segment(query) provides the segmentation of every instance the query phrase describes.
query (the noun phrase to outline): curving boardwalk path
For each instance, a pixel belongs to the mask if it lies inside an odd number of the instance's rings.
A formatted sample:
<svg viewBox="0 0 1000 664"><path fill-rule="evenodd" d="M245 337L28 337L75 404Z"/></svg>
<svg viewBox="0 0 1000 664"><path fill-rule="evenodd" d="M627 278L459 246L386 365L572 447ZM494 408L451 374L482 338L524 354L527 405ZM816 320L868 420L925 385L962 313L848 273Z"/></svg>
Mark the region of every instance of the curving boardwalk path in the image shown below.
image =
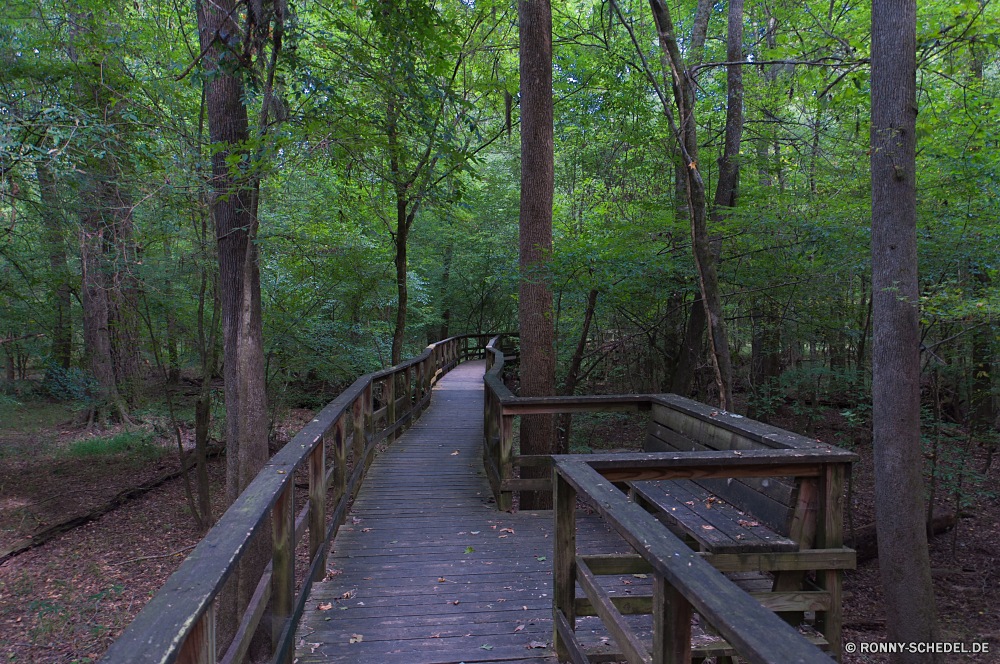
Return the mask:
<svg viewBox="0 0 1000 664"><path fill-rule="evenodd" d="M497 513L482 467L483 385L484 361L459 364L436 385L428 410L389 450L376 458L347 519L334 540L327 565L335 575L314 586L297 632L295 656L300 664L346 662L361 664L448 664L488 662L555 663L552 651L551 592L552 512ZM629 547L597 519L581 514L578 518L578 552L585 553L630 552Z"/></svg>

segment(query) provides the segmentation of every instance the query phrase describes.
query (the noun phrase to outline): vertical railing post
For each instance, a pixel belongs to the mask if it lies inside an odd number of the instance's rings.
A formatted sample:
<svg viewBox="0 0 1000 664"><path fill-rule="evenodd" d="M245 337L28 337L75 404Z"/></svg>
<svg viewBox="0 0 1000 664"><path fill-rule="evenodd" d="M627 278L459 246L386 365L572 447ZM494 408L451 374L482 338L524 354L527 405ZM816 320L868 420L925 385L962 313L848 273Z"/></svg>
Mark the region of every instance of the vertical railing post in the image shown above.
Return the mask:
<svg viewBox="0 0 1000 664"><path fill-rule="evenodd" d="M334 493L334 511L339 506L346 493L346 440L345 421L346 415L342 415L335 426L334 433L333 485ZM352 422L356 436L359 410L359 404L357 400L352 406ZM341 517L342 520L346 514L346 508ZM338 524L333 527L336 532Z"/></svg>
<svg viewBox="0 0 1000 664"><path fill-rule="evenodd" d="M820 479L820 512L817 519L816 547L826 549L843 547L843 512L845 469L844 464L825 464ZM830 593L830 609L817 615L816 626L829 643L829 652L839 663L842 658L842 570L821 570L817 572L817 585Z"/></svg>
<svg viewBox="0 0 1000 664"><path fill-rule="evenodd" d="M691 664L691 630L692 608L686 599L658 573L654 573L653 606L653 643L652 656L653 664Z"/></svg>
<svg viewBox="0 0 1000 664"><path fill-rule="evenodd" d="M294 533L295 529L293 505L294 501L294 479L288 475L285 486L272 509L273 556L272 565L272 651L277 651L281 634L292 615L294 599ZM290 647L285 662L290 664L293 652Z"/></svg>
<svg viewBox="0 0 1000 664"><path fill-rule="evenodd" d="M405 370L404 382L406 410L410 417L407 427L408 429L412 425L415 418L413 392L413 374L414 372L411 366L407 366Z"/></svg>
<svg viewBox="0 0 1000 664"><path fill-rule="evenodd" d="M201 617L195 624L181 648L176 660L176 664L214 664L216 659L215 616L214 602L210 602Z"/></svg>
<svg viewBox="0 0 1000 664"><path fill-rule="evenodd" d="M365 448L367 451L368 442L374 440L375 430L375 426L373 414L373 383L369 382L364 391L364 421L366 434L363 438L365 442ZM374 447L365 453L363 462L365 467L363 473L366 474L374 457ZM360 488L360 480L357 487Z"/></svg>
<svg viewBox="0 0 1000 664"><path fill-rule="evenodd" d="M384 392L387 404L386 419L386 429L389 429L396 424L396 399L395 395L396 373L394 372L388 375L385 381ZM386 437L386 446L397 438L397 433L393 432Z"/></svg>
<svg viewBox="0 0 1000 664"><path fill-rule="evenodd" d="M513 415L503 415L502 410L502 404L497 400L495 417L499 420L499 460L498 469L500 476L500 482L513 476ZM509 491L501 491L500 496L497 501L499 510L508 511L512 509L513 493Z"/></svg>
<svg viewBox="0 0 1000 664"><path fill-rule="evenodd" d="M325 557L325 551L320 552L321 547L325 547L326 485L325 438L317 444L310 455L309 460L309 557L310 565L318 553ZM342 430L343 417L336 422L334 435L335 439L343 437ZM321 580L325 575L325 562L318 567L315 580Z"/></svg>
<svg viewBox="0 0 1000 664"><path fill-rule="evenodd" d="M553 645L560 662L570 660L569 653L556 626L559 622L557 612L562 611L571 629L575 631L576 565L576 491L561 475L556 465L552 470L554 534L553 575L553 622L554 628Z"/></svg>
<svg viewBox="0 0 1000 664"><path fill-rule="evenodd" d="M366 435L367 428L365 403L370 390L370 382L358 397L353 404L352 411L353 434L352 451L353 466L355 471L364 463L364 457L366 445ZM353 497L355 497L361 486L360 480L353 486Z"/></svg>

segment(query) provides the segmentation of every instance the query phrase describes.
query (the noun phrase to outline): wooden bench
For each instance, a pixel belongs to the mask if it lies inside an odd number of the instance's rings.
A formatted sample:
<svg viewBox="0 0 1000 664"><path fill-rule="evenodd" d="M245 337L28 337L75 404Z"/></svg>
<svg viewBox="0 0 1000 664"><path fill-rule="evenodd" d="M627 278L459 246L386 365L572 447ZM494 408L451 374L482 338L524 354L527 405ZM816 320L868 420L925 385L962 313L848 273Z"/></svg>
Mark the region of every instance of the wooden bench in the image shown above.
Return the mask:
<svg viewBox="0 0 1000 664"><path fill-rule="evenodd" d="M815 478L771 477L732 477L727 478L638 481L628 483L631 497L692 548L709 557L722 554L754 554L747 559L758 560L757 570L745 569L729 577L772 609L795 626L803 622L804 612L818 610L816 624L833 653L839 656L841 583L840 573L816 574L819 584L806 577L802 553L816 546L819 485ZM732 451L736 456L747 450L790 449L823 449L821 442L736 416L675 395L661 395L651 410L644 452ZM761 591L772 593L773 602L759 596ZM842 492L842 474L839 485L830 489Z"/></svg>

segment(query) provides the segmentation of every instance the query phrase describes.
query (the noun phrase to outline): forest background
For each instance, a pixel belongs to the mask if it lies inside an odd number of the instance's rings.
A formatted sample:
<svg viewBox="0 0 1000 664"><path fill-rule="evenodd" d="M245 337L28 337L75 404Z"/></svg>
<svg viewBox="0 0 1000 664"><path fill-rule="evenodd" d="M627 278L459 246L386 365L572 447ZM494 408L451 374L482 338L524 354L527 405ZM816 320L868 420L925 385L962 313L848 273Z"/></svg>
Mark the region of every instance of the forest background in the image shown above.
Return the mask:
<svg viewBox="0 0 1000 664"><path fill-rule="evenodd" d="M356 376L396 362L451 334L516 330L518 312L519 102L517 10L507 2L230 3L242 33L208 35L230 40L230 58L213 69L198 18L203 3L77 1L7 2L0 23L0 348L5 367L0 400L6 413L39 399L68 401L88 428L121 422L162 426L164 384L198 387L188 418L201 443L224 437L221 389L223 313L217 245L218 164L249 185L252 224L233 227L248 236L258 255L268 431L276 439L283 408L319 408ZM871 444L872 353L870 123L870 2L748 2L741 8L740 58L738 182L725 202L716 197L709 226L731 363L732 410L814 435L831 416L839 422L834 443L862 450ZM553 8L555 179L552 250L540 275L551 285L558 391L581 393L677 392L719 404L718 361L708 344L679 146L668 116L670 73L645 2L558 2ZM997 299L1000 34L996 5L969 1L922 3L917 21L917 191L922 393L927 490L965 504L996 498L987 481L997 441ZM727 129L733 128L729 5L704 2L670 5L684 57L697 76L695 111L699 168L711 197L726 166ZM239 80L248 117L240 150L225 149L209 132L211 86L225 76ZM594 444L579 425L565 445L576 452Z"/></svg>

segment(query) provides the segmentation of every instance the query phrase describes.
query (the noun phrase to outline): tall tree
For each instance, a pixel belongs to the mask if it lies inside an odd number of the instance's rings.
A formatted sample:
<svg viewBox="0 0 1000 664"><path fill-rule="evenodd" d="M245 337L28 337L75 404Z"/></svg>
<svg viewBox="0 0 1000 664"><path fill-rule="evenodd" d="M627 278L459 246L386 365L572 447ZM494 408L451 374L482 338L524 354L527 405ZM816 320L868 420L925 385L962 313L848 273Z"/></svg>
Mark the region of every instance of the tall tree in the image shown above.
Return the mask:
<svg viewBox="0 0 1000 664"><path fill-rule="evenodd" d="M871 132L873 339L873 416L876 518L880 568L885 601L887 634L889 641L926 642L937 641L936 613L924 520L924 493L920 428L920 364L919 295L916 222L916 0L872 0ZM934 654L898 653L891 656L893 662L935 662Z"/></svg>
<svg viewBox="0 0 1000 664"><path fill-rule="evenodd" d="M693 251L701 296L707 315L707 327L710 351L715 379L720 395L720 406L724 409L732 408L732 371L727 333L722 308L715 254L712 248L708 227L708 213L705 183L699 166L695 106L695 77L693 68L685 66L669 10L663 0L649 0L658 36L672 76L675 101L680 125L676 128L682 160L685 168L685 193L688 200Z"/></svg>
<svg viewBox="0 0 1000 664"><path fill-rule="evenodd" d="M521 128L521 158L519 236L519 270L518 309L520 338L521 396L551 396L555 389L555 370L553 300L547 270L552 248L552 211L554 192L554 136L553 121L551 8L548 0L519 0ZM554 433L553 418L549 415L522 416L520 438L521 454L551 454ZM521 506L525 509L542 509L551 505L551 495L538 492L521 492ZM543 477L547 469L522 468L522 477Z"/></svg>
<svg viewBox="0 0 1000 664"><path fill-rule="evenodd" d="M234 502L268 460L267 432L268 428L259 261L256 237L259 223L255 215L253 177L240 169L249 156L250 131L242 77L241 36L244 32L237 20L237 0L223 0L210 3L198 2L196 6L201 49L206 76L205 99L212 150L213 215L215 219L219 268L219 294L223 334L227 457L226 490L227 505ZM220 645L230 642L271 555L270 526L265 523L261 536L255 537L223 593L219 617ZM251 643L250 658L257 661L271 653L267 622L263 620ZM251 14L246 32L267 24L260 15Z"/></svg>

